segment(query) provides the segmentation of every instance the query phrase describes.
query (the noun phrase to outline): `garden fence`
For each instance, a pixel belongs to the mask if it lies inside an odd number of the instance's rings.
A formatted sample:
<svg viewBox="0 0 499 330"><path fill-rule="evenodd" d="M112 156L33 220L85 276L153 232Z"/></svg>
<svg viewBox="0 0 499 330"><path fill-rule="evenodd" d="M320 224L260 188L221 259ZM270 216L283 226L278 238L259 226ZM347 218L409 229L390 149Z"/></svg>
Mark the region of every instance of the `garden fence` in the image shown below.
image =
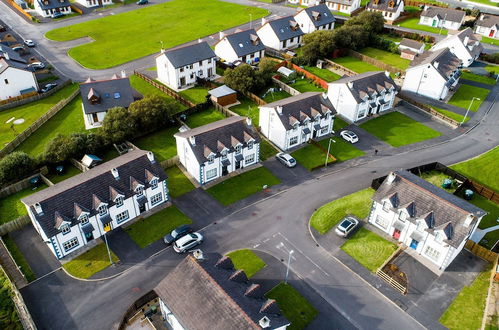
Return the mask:
<svg viewBox="0 0 499 330"><path fill-rule="evenodd" d="M295 96L293 95L297 95L301 94L299 91L286 84L278 79L274 77L272 77L272 81L276 84L283 90L289 94Z"/></svg>
<svg viewBox="0 0 499 330"><path fill-rule="evenodd" d="M53 94L67 86L73 82L71 80L67 80L46 93L39 94L35 91L34 94L28 94L9 99L0 101L0 111L6 110L33 102L47 97Z"/></svg>
<svg viewBox="0 0 499 330"><path fill-rule="evenodd" d="M466 249L478 257L489 262L494 263L495 261L498 257L498 253L493 252L482 246L470 240L468 240L465 244L465 249Z"/></svg>
<svg viewBox="0 0 499 330"><path fill-rule="evenodd" d="M262 99L256 95L250 92L248 92L243 95L245 96L251 100L259 105L259 106L267 104L267 102L266 102Z"/></svg>
<svg viewBox="0 0 499 330"><path fill-rule="evenodd" d="M300 67L293 63L289 62L288 61L290 68L303 75L307 78L312 80L315 84L317 84L322 88L326 90L328 89L328 83L324 80L316 75L311 73L308 71Z"/></svg>
<svg viewBox="0 0 499 330"><path fill-rule="evenodd" d="M10 2L9 0L10 5L20 13L24 16L30 20L33 20L33 17L20 6L18 4L11 0Z"/></svg>
<svg viewBox="0 0 499 330"><path fill-rule="evenodd" d="M404 1L404 5L407 6L413 6L417 7L421 6L428 5L446 8L449 6L448 4L440 2L433 2L430 4L424 2L412 0L406 0L408 1Z"/></svg>
<svg viewBox="0 0 499 330"><path fill-rule="evenodd" d="M401 13L400 17L399 17L390 23L386 23L392 25L396 25L401 22L408 19L413 18L419 18L421 14L421 11L417 11L417 12L408 13L404 12Z"/></svg>
<svg viewBox="0 0 499 330"><path fill-rule="evenodd" d="M149 77L148 76L136 71L133 73L150 84L181 103L182 104L190 108L195 106L196 104L185 98L183 96L172 89L162 84L157 82Z"/></svg>
<svg viewBox="0 0 499 330"><path fill-rule="evenodd" d="M429 106L422 103L418 102L411 98L407 95L402 92L399 92L397 96L399 98L414 106L419 110L423 111L431 116L436 118L440 120L446 124L451 126L452 128L456 128L461 125L460 124L459 122L453 119L448 117L441 113L433 109Z"/></svg>
<svg viewBox="0 0 499 330"><path fill-rule="evenodd" d="M13 284L8 276L6 276L10 286L12 294L10 295L16 307L20 321L24 330L36 330L37 328L26 305L22 296L17 287Z"/></svg>
<svg viewBox="0 0 499 330"><path fill-rule="evenodd" d="M0 190L0 198L3 198L11 195L28 188L32 187L32 183L31 185L30 181L32 178L40 176L40 174L46 174L48 173L48 169L45 165L37 173L19 181L7 186L4 188Z"/></svg>
<svg viewBox="0 0 499 330"><path fill-rule="evenodd" d="M26 278L24 274L22 273L21 268L17 264L11 253L5 244L2 238L0 236L0 265L3 270L10 280L19 288L25 287L28 283Z"/></svg>
<svg viewBox="0 0 499 330"><path fill-rule="evenodd" d="M178 165L179 163L179 159L178 155L177 155L173 157L160 162L160 166L164 169L166 169L175 165Z"/></svg>
<svg viewBox="0 0 499 330"><path fill-rule="evenodd" d="M345 74L348 76L353 76L357 74L356 72L345 67L331 60L327 59L324 60L333 68L333 69Z"/></svg>
<svg viewBox="0 0 499 330"><path fill-rule="evenodd" d="M6 155L11 152L23 142L45 123L62 109L74 99L80 93L78 88L67 98L62 100L55 105L43 115L21 133L18 135L2 149L0 151L0 159Z"/></svg>
<svg viewBox="0 0 499 330"><path fill-rule="evenodd" d="M70 163L74 166L79 170L82 172L85 172L89 170L89 168L82 163L77 160L73 158L70 158Z"/></svg>
<svg viewBox="0 0 499 330"><path fill-rule="evenodd" d="M232 111L227 107L223 106L218 103L214 101L212 101L214 107L226 117L237 116L239 116L240 115Z"/></svg>
<svg viewBox="0 0 499 330"><path fill-rule="evenodd" d="M408 294L407 293L407 288L402 285L389 275L380 269L378 269L376 273L378 276L394 288L404 295Z"/></svg>
<svg viewBox="0 0 499 330"><path fill-rule="evenodd" d="M394 74L400 73L401 75L405 75L405 71L387 64L381 61L360 53L353 50L349 50L348 55L358 59L362 61L378 67L384 70Z"/></svg>
<svg viewBox="0 0 499 330"><path fill-rule="evenodd" d="M85 14L84 13L83 10L76 6L72 4L70 6L72 11L77 13L81 15Z"/></svg>
<svg viewBox="0 0 499 330"><path fill-rule="evenodd" d="M152 290L147 293L134 302L135 303L130 306L124 314L118 327L118 330L122 330L126 329L128 324L131 320L136 318L136 316L141 314L147 310L153 305L155 305L159 302L157 301L158 296L155 291Z"/></svg>

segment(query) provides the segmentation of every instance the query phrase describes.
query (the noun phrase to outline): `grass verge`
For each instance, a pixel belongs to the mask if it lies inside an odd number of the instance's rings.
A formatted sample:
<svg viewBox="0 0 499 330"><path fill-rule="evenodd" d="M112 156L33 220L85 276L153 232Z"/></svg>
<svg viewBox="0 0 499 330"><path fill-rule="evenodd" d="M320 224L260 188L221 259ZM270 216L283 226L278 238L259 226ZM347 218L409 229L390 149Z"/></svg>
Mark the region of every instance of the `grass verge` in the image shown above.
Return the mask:
<svg viewBox="0 0 499 330"><path fill-rule="evenodd" d="M111 265L108 254L106 246L103 242L93 248L64 264L63 263L63 268L70 274L76 277L84 279L90 278L90 277L98 272L103 270ZM115 264L119 260L117 256L110 250L112 260Z"/></svg>
<svg viewBox="0 0 499 330"><path fill-rule="evenodd" d="M17 246L15 242L8 235L4 235L2 239L17 265L26 278L27 282L31 282L36 279L36 276L29 265L24 256Z"/></svg>
<svg viewBox="0 0 499 330"><path fill-rule="evenodd" d="M248 249L240 249L242 250L237 250L229 253L228 255L232 261L234 265L235 269L241 269L244 271L248 278L250 278L260 270L266 266L265 262L252 251Z"/></svg>
<svg viewBox="0 0 499 330"><path fill-rule="evenodd" d="M485 84L491 85L495 85L496 83L495 79L490 77L479 75L469 72L467 72L463 71L461 77L463 79L469 80Z"/></svg>
<svg viewBox="0 0 499 330"><path fill-rule="evenodd" d="M491 90L483 88L462 84L461 84L457 91L451 98L448 103L449 104L460 107L466 109L470 106L473 97L475 97L472 105L470 109L471 111L476 112Z"/></svg>
<svg viewBox="0 0 499 330"><path fill-rule="evenodd" d="M499 192L499 172L497 164L497 160L499 159L499 147L495 147L495 148L475 158L451 166L451 168L457 171L471 179L491 188Z"/></svg>
<svg viewBox="0 0 499 330"><path fill-rule="evenodd" d="M172 198L175 198L180 196L195 189L194 185L190 181L182 172L176 165L165 170L168 177L168 186L169 192Z"/></svg>
<svg viewBox="0 0 499 330"><path fill-rule="evenodd" d="M15 219L22 216L27 215L27 211L25 205L21 201L21 199L35 193L48 187L43 183L41 186L34 190L30 188L25 189L20 191L16 193L0 199L0 224L6 223Z"/></svg>

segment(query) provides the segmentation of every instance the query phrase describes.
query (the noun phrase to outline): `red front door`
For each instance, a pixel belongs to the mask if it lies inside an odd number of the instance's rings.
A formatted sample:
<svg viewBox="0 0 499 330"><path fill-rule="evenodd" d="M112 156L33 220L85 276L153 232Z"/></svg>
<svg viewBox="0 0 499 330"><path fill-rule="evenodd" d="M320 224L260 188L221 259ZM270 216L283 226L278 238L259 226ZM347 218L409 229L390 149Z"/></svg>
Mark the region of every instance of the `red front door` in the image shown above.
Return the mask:
<svg viewBox="0 0 499 330"><path fill-rule="evenodd" d="M494 35L494 33L495 31L491 29L490 34L489 32L489 37L493 37Z"/></svg>
<svg viewBox="0 0 499 330"><path fill-rule="evenodd" d="M397 240L400 238L401 231L397 229L395 229L393 234L393 238Z"/></svg>

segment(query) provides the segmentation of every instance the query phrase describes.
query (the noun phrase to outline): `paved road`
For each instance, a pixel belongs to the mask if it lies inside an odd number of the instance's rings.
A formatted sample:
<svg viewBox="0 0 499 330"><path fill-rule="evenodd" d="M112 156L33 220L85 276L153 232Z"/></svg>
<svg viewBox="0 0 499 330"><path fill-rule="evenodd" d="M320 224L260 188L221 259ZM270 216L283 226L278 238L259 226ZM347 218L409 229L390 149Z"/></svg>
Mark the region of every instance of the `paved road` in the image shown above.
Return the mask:
<svg viewBox="0 0 499 330"><path fill-rule="evenodd" d="M448 4L452 8L456 8L458 7L466 9L467 8L472 8L472 7L480 9L481 12L491 13L492 14L499 15L499 7L494 8L490 6L485 6L479 3L473 2L465 2L457 0L438 0L440 1Z"/></svg>

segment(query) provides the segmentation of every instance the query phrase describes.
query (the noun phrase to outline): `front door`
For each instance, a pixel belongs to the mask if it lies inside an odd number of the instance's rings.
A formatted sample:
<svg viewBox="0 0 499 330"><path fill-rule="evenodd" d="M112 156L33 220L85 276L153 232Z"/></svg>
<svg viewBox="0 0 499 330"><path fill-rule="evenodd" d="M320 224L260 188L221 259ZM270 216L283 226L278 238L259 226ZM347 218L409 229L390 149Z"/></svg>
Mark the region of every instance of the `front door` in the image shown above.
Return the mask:
<svg viewBox="0 0 499 330"><path fill-rule="evenodd" d="M241 161L236 161L235 166L235 168L236 170L241 168Z"/></svg>
<svg viewBox="0 0 499 330"><path fill-rule="evenodd" d="M416 250L419 242L413 239L412 240L410 246L410 248L414 249L415 250Z"/></svg>
<svg viewBox="0 0 499 330"><path fill-rule="evenodd" d="M400 238L401 231L397 229L395 229L393 234L393 238L397 240Z"/></svg>
<svg viewBox="0 0 499 330"><path fill-rule="evenodd" d="M99 122L98 121L98 117L97 113L92 113L92 121L95 123Z"/></svg>
<svg viewBox="0 0 499 330"><path fill-rule="evenodd" d="M85 236L87 242L89 242L94 239L93 232L88 232L90 233L86 233Z"/></svg>
<svg viewBox="0 0 499 330"><path fill-rule="evenodd" d="M212 68L208 68L207 73L208 77L211 77L213 75L213 71Z"/></svg>
<svg viewBox="0 0 499 330"><path fill-rule="evenodd" d="M146 206L147 205L143 204L139 206L139 213L142 213L146 211Z"/></svg>
<svg viewBox="0 0 499 330"><path fill-rule="evenodd" d="M224 176L228 174L228 170L227 166L222 166L222 176Z"/></svg>
<svg viewBox="0 0 499 330"><path fill-rule="evenodd" d="M312 136L312 138L316 138L317 136L317 132L319 131L315 130L314 129Z"/></svg>
<svg viewBox="0 0 499 330"><path fill-rule="evenodd" d="M104 232L109 232L111 229L111 224L109 223L105 225L104 224L103 230L104 228Z"/></svg>
<svg viewBox="0 0 499 330"><path fill-rule="evenodd" d="M433 20L432 25L434 27L438 26L437 25L437 20Z"/></svg>
<svg viewBox="0 0 499 330"><path fill-rule="evenodd" d="M180 86L184 86L186 82L185 81L185 77L181 77L180 80Z"/></svg>
<svg viewBox="0 0 499 330"><path fill-rule="evenodd" d="M491 29L490 34L489 32L489 37L494 37L495 31Z"/></svg>

